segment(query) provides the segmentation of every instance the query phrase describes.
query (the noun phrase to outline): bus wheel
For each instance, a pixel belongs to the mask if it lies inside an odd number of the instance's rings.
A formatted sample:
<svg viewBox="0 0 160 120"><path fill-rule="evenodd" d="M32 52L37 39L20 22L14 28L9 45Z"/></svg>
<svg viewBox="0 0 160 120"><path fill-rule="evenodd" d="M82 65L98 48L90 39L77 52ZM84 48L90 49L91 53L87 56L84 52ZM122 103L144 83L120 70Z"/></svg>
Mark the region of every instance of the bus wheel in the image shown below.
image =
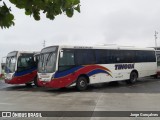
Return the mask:
<svg viewBox="0 0 160 120"><path fill-rule="evenodd" d="M32 85L32 83L25 83L26 87L31 87Z"/></svg>
<svg viewBox="0 0 160 120"><path fill-rule="evenodd" d="M132 84L136 82L138 78L138 74L135 72L131 72L130 77L130 79L126 81L128 84Z"/></svg>
<svg viewBox="0 0 160 120"><path fill-rule="evenodd" d="M87 84L88 86L87 79L84 77L79 77L76 83L76 86L77 90L82 91L86 89L87 89Z"/></svg>
<svg viewBox="0 0 160 120"><path fill-rule="evenodd" d="M40 87L38 84L38 80L36 76L34 79L34 82L35 86Z"/></svg>
<svg viewBox="0 0 160 120"><path fill-rule="evenodd" d="M151 76L152 77L156 79L158 78L158 74Z"/></svg>

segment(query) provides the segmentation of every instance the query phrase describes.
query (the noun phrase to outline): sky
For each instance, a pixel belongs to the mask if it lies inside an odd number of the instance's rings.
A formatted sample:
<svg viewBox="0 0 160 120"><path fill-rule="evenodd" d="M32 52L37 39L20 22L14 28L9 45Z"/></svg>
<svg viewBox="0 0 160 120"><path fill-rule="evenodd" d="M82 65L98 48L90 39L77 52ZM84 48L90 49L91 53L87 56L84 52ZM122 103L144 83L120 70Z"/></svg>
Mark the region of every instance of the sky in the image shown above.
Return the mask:
<svg viewBox="0 0 160 120"><path fill-rule="evenodd" d="M43 47L43 41L46 40L46 46L59 45L91 45L114 44L124 46L147 47L151 47L155 46L154 34L155 30L159 32L157 42L158 46L160 46L160 0L81 0L81 13L76 12L72 18L69 18L64 14L57 16L54 21L47 19L44 14L41 14L41 21L35 21L32 17L24 15L24 10L19 9L14 6L7 1L7 6L11 6L12 12L15 16L15 25L8 29L0 29L0 59L8 54L7 53L15 50L32 51L40 51Z"/></svg>

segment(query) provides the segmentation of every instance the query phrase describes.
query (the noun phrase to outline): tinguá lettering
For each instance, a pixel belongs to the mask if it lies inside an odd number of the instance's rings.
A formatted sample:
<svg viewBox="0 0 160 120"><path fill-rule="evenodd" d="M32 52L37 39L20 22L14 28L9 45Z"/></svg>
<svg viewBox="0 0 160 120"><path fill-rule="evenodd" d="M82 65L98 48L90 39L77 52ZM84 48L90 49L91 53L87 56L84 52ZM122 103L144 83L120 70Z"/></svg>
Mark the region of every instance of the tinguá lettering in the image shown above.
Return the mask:
<svg viewBox="0 0 160 120"><path fill-rule="evenodd" d="M134 69L134 64L117 64L119 65L115 65L115 70L119 70L128 69Z"/></svg>

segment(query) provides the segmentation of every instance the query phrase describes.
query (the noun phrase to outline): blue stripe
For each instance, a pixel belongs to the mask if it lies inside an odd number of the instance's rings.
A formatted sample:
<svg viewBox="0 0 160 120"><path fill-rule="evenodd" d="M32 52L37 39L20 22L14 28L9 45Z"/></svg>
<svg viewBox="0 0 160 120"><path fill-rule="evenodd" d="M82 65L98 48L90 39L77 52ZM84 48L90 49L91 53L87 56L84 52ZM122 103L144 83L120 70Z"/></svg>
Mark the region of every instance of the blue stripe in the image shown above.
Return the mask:
<svg viewBox="0 0 160 120"><path fill-rule="evenodd" d="M100 73L105 73L109 75L110 75L107 71L99 69L95 69L97 70L94 70L88 73L87 75L90 76Z"/></svg>
<svg viewBox="0 0 160 120"><path fill-rule="evenodd" d="M58 78L63 77L75 72L76 71L84 67L82 66L77 66L79 67L75 67L69 70L68 70L61 72L56 72L54 78Z"/></svg>
<svg viewBox="0 0 160 120"><path fill-rule="evenodd" d="M15 77L22 76L26 74L28 74L36 70L37 68L36 67L34 68L20 72L16 72L15 75Z"/></svg>

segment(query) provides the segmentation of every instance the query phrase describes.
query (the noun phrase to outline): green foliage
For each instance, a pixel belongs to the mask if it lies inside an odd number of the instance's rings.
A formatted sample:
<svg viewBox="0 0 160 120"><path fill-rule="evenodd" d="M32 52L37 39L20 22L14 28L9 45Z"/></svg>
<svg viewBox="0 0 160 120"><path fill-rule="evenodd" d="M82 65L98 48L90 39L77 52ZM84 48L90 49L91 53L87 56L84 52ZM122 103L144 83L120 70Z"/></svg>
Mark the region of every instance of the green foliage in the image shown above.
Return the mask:
<svg viewBox="0 0 160 120"><path fill-rule="evenodd" d="M41 10L45 15L46 13L46 18L51 19L49 20L54 20L56 16L61 14L65 12L68 17L72 17L74 13L74 11L80 12L80 0L8 0L13 4L17 7L17 8L26 10L25 11L25 14L28 15L33 16L35 20L40 20L40 14ZM14 18L13 14L9 13L11 12L11 8L8 8L5 4L2 6L0 6L0 24L1 28L8 28L12 25L14 25L14 21L13 23ZM0 0L1 3L2 0Z"/></svg>
<svg viewBox="0 0 160 120"><path fill-rule="evenodd" d="M0 6L0 25L2 29L4 28L8 28L13 25L14 25L14 21L13 23L14 18L13 14L10 13L11 9L7 7L5 3L3 3L3 6Z"/></svg>

